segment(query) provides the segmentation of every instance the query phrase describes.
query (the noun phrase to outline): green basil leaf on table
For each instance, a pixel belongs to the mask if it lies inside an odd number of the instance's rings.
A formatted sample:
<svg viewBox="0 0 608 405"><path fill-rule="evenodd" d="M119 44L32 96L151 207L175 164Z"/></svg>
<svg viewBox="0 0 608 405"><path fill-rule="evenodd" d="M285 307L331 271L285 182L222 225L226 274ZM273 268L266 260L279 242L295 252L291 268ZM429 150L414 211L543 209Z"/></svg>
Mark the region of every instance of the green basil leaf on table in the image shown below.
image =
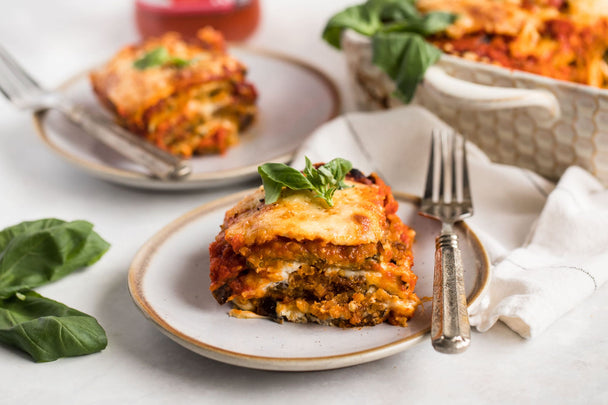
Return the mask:
<svg viewBox="0 0 608 405"><path fill-rule="evenodd" d="M7 298L16 292L31 289L60 279L78 269L95 263L109 249L109 244L92 230L93 225L85 221L76 221L68 222L55 219L46 219L38 221L24 222L0 231L0 298Z"/></svg>
<svg viewBox="0 0 608 405"><path fill-rule="evenodd" d="M78 269L95 263L109 249L109 244L93 231L93 225L85 221L76 221L68 222L52 218L33 221L28 221L0 230L0 342L14 346L29 353L38 362L53 361L60 357L82 355L98 352L107 346L107 338L105 332L93 317L52 300L41 296L30 289L60 279Z"/></svg>
<svg viewBox="0 0 608 405"><path fill-rule="evenodd" d="M94 353L103 350L107 345L107 338L104 330L94 318L84 313L42 296L32 291L17 293L9 298L0 300L0 342L15 346L30 354L35 361L40 362L53 361L61 357L76 356Z"/></svg>
<svg viewBox="0 0 608 405"><path fill-rule="evenodd" d="M0 231L0 252L4 251L9 242L16 236L28 232L34 232L65 223L65 221L53 218L44 219L33 221L26 221L13 226L8 227Z"/></svg>

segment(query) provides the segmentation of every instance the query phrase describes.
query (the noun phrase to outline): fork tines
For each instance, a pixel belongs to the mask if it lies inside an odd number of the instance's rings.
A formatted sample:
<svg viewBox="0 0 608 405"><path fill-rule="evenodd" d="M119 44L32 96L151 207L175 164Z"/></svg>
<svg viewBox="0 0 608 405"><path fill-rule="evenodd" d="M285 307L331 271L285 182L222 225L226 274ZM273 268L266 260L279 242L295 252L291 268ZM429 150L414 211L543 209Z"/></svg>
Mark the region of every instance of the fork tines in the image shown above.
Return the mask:
<svg viewBox="0 0 608 405"><path fill-rule="evenodd" d="M456 210L449 216L456 216L453 221L472 214L472 204L466 157L465 141L455 133L449 130L434 129L432 132L431 149L426 183L423 200L423 211L436 217L442 216L446 212L434 212L441 207L448 206ZM431 205L438 207L430 213Z"/></svg>

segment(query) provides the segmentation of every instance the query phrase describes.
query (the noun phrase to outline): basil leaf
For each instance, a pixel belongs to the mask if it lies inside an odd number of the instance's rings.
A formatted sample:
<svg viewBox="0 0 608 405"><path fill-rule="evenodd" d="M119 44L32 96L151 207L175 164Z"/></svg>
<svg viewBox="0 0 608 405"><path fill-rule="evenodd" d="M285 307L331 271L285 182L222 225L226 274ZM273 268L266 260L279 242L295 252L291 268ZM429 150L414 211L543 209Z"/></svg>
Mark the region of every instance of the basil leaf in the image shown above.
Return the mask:
<svg viewBox="0 0 608 405"><path fill-rule="evenodd" d="M419 31L421 34L426 36L431 35L445 31L446 29L456 21L457 15L452 13L446 12L437 11L435 12L429 13L424 16L421 22Z"/></svg>
<svg viewBox="0 0 608 405"><path fill-rule="evenodd" d="M340 158L336 158L324 165L331 173L333 178L335 178L340 188L347 188L346 184L344 183L344 179L346 175L352 168L352 163L346 159Z"/></svg>
<svg viewBox="0 0 608 405"><path fill-rule="evenodd" d="M92 230L93 225L85 221L77 221L67 222L56 219L45 219L37 221L26 222L7 228L0 232L0 298L7 298L16 292L29 289L46 284L64 277L77 269L93 264L108 250L109 244Z"/></svg>
<svg viewBox="0 0 608 405"><path fill-rule="evenodd" d="M400 31L409 32L414 32L424 35L429 35L442 31L454 21L456 16L450 13L435 11L422 15L417 8L414 0L370 0L362 4L349 7L331 17L324 29L322 36L325 41L336 48L340 49L340 41L343 30L351 29L366 36L371 37L378 32Z"/></svg>
<svg viewBox="0 0 608 405"><path fill-rule="evenodd" d="M454 14L443 12L432 12L418 18L408 19L395 22L387 25L383 28L382 32L406 32L417 33L424 36L432 35L436 33L444 31L448 27L455 21L456 17Z"/></svg>
<svg viewBox="0 0 608 405"><path fill-rule="evenodd" d="M166 48L161 46L154 49L150 51L145 54L139 59L134 62L133 66L139 70L145 70L145 69L157 66L170 65L180 68L187 66L192 62L185 59L177 57L172 57Z"/></svg>
<svg viewBox="0 0 608 405"><path fill-rule="evenodd" d="M381 19L384 23L388 23L396 21L405 20L417 19L421 18L421 14L417 8L414 0L373 0L367 2L368 6L374 7L380 15Z"/></svg>
<svg viewBox="0 0 608 405"><path fill-rule="evenodd" d="M333 206L332 199L335 191L348 187L344 182L345 175L352 169L352 164L348 161L341 158L337 158L322 166L315 168L309 158L305 156L305 167L302 173L282 163L269 163L259 166L258 170L263 182L265 193L265 203L269 204L277 201L280 196L283 186L295 190L310 190L315 192L315 197L323 198L329 207Z"/></svg>
<svg viewBox="0 0 608 405"><path fill-rule="evenodd" d="M64 224L65 221L53 218L44 219L33 221L26 221L13 226L8 227L0 231L0 252L4 251L9 242L16 236L28 232L34 232L53 227L54 226Z"/></svg>
<svg viewBox="0 0 608 405"><path fill-rule="evenodd" d="M422 79L427 68L436 62L441 56L440 50L427 42L420 35L404 32L377 33L372 39L373 63L383 69L390 78L394 80L397 88L395 95L408 104L413 97L418 84Z"/></svg>
<svg viewBox="0 0 608 405"><path fill-rule="evenodd" d="M341 46L340 42L342 33L344 29L351 29L367 36L373 35L376 31L380 29L382 25L378 14L372 11L365 5L358 5L349 7L343 11L333 16L327 23L322 35L323 39L339 50Z"/></svg>
<svg viewBox="0 0 608 405"><path fill-rule="evenodd" d="M189 61L185 59L176 57L173 57L167 62L171 65L180 68L185 67L191 64L191 61Z"/></svg>
<svg viewBox="0 0 608 405"><path fill-rule="evenodd" d="M61 357L76 356L99 352L107 346L107 337L104 330L94 318L86 314L44 297L32 291L22 292L9 298L0 300L0 342L14 346L30 354L36 362L42 362L53 361Z"/></svg>
<svg viewBox="0 0 608 405"><path fill-rule="evenodd" d="M143 70L152 67L156 66L160 66L167 62L170 57L168 52L166 48L161 46L154 49L146 53L139 59L134 62L133 65L136 69Z"/></svg>
<svg viewBox="0 0 608 405"><path fill-rule="evenodd" d="M316 196L325 200L327 204L331 207L333 206L333 197L336 191L348 187L344 182L345 175L352 169L352 164L346 160L341 158L337 158L324 165L323 165L316 169L310 165L311 176L316 179L317 186L315 190L317 192ZM309 161L307 158L307 169L309 165Z"/></svg>
<svg viewBox="0 0 608 405"><path fill-rule="evenodd" d="M311 183L302 173L295 169L284 164L278 163L267 163L258 167L258 172L262 178L265 192L265 203L269 204L277 201L279 197L283 186L287 187L294 190L301 190L310 189L313 187Z"/></svg>
<svg viewBox="0 0 608 405"><path fill-rule="evenodd" d="M350 7L332 17L327 23L322 35L323 39L333 46L339 49L342 30L351 29L372 38L373 63L383 69L396 84L397 90L395 95L403 101L409 103L413 97L417 86L429 66L435 63L441 55L441 51L425 41L423 37L444 31L451 24L455 21L456 15L451 13L436 11L423 14L417 9L415 0L369 0L362 4Z"/></svg>
<svg viewBox="0 0 608 405"><path fill-rule="evenodd" d="M403 18L402 16L408 13L404 10L409 10L417 13L415 6L411 0L406 1L400 0L371 0L360 5L351 6L333 16L328 22L325 27L322 36L325 41L339 50L341 46L340 41L342 32L346 29L351 29L366 36L372 36L383 27L383 20L390 20L393 18Z"/></svg>
<svg viewBox="0 0 608 405"><path fill-rule="evenodd" d="M314 167L312 163L308 157L305 157L305 167L303 172L307 179L318 188L323 185L323 180L320 173ZM310 188L312 189L316 187Z"/></svg>
<svg viewBox="0 0 608 405"><path fill-rule="evenodd" d="M264 172L260 170L260 167L258 167L258 172L262 179L265 195L265 204L270 204L276 202L279 198L283 187L282 183L276 182L271 178Z"/></svg>

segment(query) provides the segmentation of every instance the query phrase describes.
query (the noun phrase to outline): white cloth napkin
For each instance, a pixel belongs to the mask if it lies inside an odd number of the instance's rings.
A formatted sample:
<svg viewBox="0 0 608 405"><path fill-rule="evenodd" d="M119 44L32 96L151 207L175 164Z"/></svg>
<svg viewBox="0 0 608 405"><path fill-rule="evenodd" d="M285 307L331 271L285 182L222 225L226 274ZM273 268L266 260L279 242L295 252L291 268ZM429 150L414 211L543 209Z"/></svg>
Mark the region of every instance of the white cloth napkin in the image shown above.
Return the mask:
<svg viewBox="0 0 608 405"><path fill-rule="evenodd" d="M486 331L499 319L523 337L532 337L545 329L553 322L599 288L608 277L608 191L586 172L578 167L571 167L565 173L549 197L530 235L530 240L498 263L494 270L495 276L490 286L489 292L472 311L471 322L481 331Z"/></svg>
<svg viewBox="0 0 608 405"><path fill-rule="evenodd" d="M608 272L608 192L588 173L578 168L570 168L556 186L530 171L515 167L493 163L474 145L468 142L467 149L475 213L467 222L481 239L493 263L492 280L483 297L469 310L471 323L481 331L486 331L499 319L523 337L531 337L540 332L598 288L606 280ZM407 106L386 111L367 113L350 113L337 118L316 130L302 146L292 164L296 168L303 168L305 155L313 161L327 161L339 156L350 160L354 166L366 173L374 171L386 180L394 190L420 195L425 181L431 129L449 127L430 112L418 106Z"/></svg>

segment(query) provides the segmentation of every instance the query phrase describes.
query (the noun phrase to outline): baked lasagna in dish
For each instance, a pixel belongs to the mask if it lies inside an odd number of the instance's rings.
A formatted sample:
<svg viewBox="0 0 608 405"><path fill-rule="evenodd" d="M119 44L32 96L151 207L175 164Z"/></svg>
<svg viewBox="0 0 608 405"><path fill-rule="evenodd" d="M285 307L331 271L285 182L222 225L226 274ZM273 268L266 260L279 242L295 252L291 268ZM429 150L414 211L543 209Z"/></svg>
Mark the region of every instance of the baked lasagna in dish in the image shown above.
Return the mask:
<svg viewBox="0 0 608 405"><path fill-rule="evenodd" d="M505 67L534 73L549 77L603 88L608 87L608 65L606 61L608 46L608 4L604 0L433 0L418 0L417 6L422 12L445 11L454 13L459 17L445 32L428 39L445 52L471 60L495 64Z"/></svg>
<svg viewBox="0 0 608 405"><path fill-rule="evenodd" d="M90 74L93 90L104 105L116 115L119 124L173 154L188 157L198 154L222 153L239 141L239 133L251 124L256 115L256 91L253 85L246 80L246 66L227 53L222 35L211 28L205 28L199 31L197 39L186 42L177 33L168 33L158 38L151 38L140 44L124 48L104 66Z"/></svg>
<svg viewBox="0 0 608 405"><path fill-rule="evenodd" d="M355 169L351 169L344 179L345 187L334 193L332 206L323 203L312 191L282 189L281 198L270 204L265 204L265 193L262 186L226 212L220 232L210 246L210 273L212 294L221 305L228 302L233 305L232 315L243 317L262 316L278 321L308 322L345 327L375 325L386 321L392 325L406 326L420 302L414 291L417 277L412 271L413 260L412 247L416 233L401 221L397 214L398 204L387 185L375 173L367 177Z"/></svg>

